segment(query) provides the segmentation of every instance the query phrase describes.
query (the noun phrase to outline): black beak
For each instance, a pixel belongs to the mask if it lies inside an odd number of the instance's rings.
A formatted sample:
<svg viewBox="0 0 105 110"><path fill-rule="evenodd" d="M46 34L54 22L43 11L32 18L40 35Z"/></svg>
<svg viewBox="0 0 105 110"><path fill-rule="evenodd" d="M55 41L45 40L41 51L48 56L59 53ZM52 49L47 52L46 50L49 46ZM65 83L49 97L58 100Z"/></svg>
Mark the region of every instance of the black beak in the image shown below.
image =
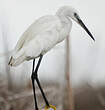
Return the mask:
<svg viewBox="0 0 105 110"><path fill-rule="evenodd" d="M78 21L78 22L88 34L95 42L95 40L93 36L88 29L80 18L76 13L75 16Z"/></svg>

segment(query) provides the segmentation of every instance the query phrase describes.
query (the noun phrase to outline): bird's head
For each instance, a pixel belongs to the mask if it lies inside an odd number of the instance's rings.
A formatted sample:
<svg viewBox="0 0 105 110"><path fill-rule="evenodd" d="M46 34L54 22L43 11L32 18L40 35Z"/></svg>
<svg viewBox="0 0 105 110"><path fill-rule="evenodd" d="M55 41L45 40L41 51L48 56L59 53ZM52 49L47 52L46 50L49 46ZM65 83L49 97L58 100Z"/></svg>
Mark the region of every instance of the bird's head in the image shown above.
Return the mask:
<svg viewBox="0 0 105 110"><path fill-rule="evenodd" d="M85 25L81 19L77 10L70 6L64 6L62 7L57 11L57 15L64 16L68 18L70 18L77 22L88 34L95 42L95 40L93 36Z"/></svg>

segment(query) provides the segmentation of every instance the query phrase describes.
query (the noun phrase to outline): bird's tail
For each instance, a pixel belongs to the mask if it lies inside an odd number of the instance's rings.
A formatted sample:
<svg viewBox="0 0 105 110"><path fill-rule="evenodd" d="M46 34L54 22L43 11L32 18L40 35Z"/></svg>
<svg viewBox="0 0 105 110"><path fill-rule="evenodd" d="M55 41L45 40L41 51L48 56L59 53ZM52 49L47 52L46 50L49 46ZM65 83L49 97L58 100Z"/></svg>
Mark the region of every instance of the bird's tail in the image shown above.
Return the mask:
<svg viewBox="0 0 105 110"><path fill-rule="evenodd" d="M9 61L8 65L13 66L17 66L26 60L26 57L24 56L26 56L24 51L26 50L23 48L18 51L14 50Z"/></svg>
<svg viewBox="0 0 105 110"><path fill-rule="evenodd" d="M17 66L23 62L25 61L26 57L23 55L19 57L15 59L16 58L12 58L14 57L12 55L9 62L8 65L13 66Z"/></svg>

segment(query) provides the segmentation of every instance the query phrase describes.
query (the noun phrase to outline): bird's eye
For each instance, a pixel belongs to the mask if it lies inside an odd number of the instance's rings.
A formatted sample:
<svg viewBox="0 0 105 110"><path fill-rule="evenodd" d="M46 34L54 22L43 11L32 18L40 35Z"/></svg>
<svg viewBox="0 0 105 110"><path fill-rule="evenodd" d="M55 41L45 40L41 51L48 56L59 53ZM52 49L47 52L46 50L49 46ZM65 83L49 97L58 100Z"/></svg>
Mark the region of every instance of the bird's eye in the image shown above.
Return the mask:
<svg viewBox="0 0 105 110"><path fill-rule="evenodd" d="M80 18L77 13L74 13L74 17L77 19L81 19Z"/></svg>
<svg viewBox="0 0 105 110"><path fill-rule="evenodd" d="M74 16L77 17L77 13L74 13Z"/></svg>

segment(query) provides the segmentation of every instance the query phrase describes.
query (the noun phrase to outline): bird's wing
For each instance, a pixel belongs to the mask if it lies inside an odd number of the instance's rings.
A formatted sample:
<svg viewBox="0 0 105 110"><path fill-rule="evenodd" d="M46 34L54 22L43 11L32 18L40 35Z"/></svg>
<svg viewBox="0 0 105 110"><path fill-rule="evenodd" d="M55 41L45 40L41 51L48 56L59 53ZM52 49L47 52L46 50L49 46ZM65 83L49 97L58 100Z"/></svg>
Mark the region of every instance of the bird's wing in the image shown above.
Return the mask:
<svg viewBox="0 0 105 110"><path fill-rule="evenodd" d="M15 53L12 57L13 60L11 62L13 63L10 65L15 66L16 66L20 64L24 61L27 60L31 60L31 59L39 57L40 54L44 54L56 45L59 41L59 32L61 28L60 22L58 21L54 21L54 19L52 24L52 21L46 24L42 24L42 26L41 23L37 23L40 24L40 26L34 25L35 26L34 28L33 26L27 30L25 34L23 34L23 35L18 42L16 46L16 49L15 50L17 49L19 51L14 51L16 52ZM35 27L38 27L37 32L36 29L36 28ZM34 32L36 31L36 33Z"/></svg>
<svg viewBox="0 0 105 110"><path fill-rule="evenodd" d="M47 31L38 35L33 39L32 39L26 47L25 50L26 57L35 58L39 56L41 54L43 54L47 52L52 48L58 43L59 35L59 33L56 29L56 28L51 29L53 30Z"/></svg>
<svg viewBox="0 0 105 110"><path fill-rule="evenodd" d="M14 50L17 51L18 51L23 47L25 43L30 41L32 39L33 35L33 34L35 31L35 21L34 23L30 25L27 29L22 35L18 41L16 45ZM34 35L34 37L35 37L35 36Z"/></svg>
<svg viewBox="0 0 105 110"><path fill-rule="evenodd" d="M17 66L26 60L30 60L34 58L36 58L40 56L40 54L44 54L56 45L58 41L58 37L59 35L58 33L54 28L51 32L47 31L49 32L45 32L42 34L37 35L35 38L30 41L27 45L22 48L13 56L11 61L10 62L11 65L13 66Z"/></svg>
<svg viewBox="0 0 105 110"><path fill-rule="evenodd" d="M29 26L29 27L23 34L17 43L15 47L15 51L19 51L22 47L28 44L29 42L30 41L34 38L39 34L44 32L50 29L51 30L54 26L59 24L59 19L55 16L44 16L42 17L37 20L32 24Z"/></svg>
<svg viewBox="0 0 105 110"><path fill-rule="evenodd" d="M27 31L23 33L23 34L18 41L16 45L14 50L17 51L21 49L23 47L25 40L28 36L27 35Z"/></svg>

